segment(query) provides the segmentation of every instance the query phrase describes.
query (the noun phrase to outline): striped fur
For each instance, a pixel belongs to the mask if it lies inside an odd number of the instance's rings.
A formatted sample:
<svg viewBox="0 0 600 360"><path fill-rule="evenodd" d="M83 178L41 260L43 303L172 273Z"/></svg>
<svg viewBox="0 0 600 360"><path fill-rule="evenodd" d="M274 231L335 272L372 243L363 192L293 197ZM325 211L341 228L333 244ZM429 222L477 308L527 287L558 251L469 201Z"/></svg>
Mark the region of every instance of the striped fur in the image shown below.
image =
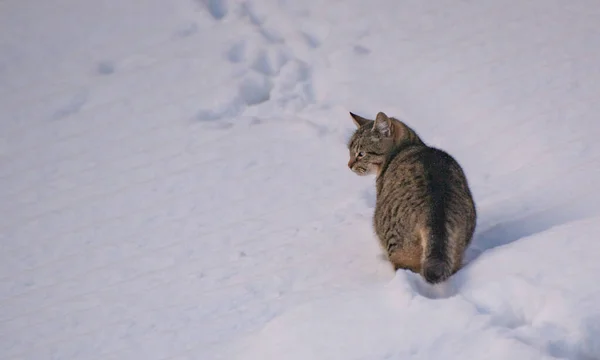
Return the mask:
<svg viewBox="0 0 600 360"><path fill-rule="evenodd" d="M395 270L406 269L421 274L426 281L433 284L444 281L461 268L464 253L472 238L476 224L476 209L466 177L460 165L446 152L426 145L414 130L402 122L379 111L374 121L350 113L357 129L348 143L350 158L348 165L357 175L377 174L376 189L377 199L373 222L374 228L380 242Z"/></svg>

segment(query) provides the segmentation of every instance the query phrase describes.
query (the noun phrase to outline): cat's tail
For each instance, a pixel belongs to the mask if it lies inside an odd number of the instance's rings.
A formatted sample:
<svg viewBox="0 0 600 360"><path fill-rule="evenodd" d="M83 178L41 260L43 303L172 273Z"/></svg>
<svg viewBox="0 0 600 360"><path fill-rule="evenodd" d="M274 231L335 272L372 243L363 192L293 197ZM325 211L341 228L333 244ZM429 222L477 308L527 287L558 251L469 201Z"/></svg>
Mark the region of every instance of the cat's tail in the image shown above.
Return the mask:
<svg viewBox="0 0 600 360"><path fill-rule="evenodd" d="M440 283L446 280L452 275L453 261L450 250L453 246L450 246L448 237L443 229L438 229L441 231L436 231L435 227L421 231L423 250L423 254L421 274L426 281L431 284L435 284Z"/></svg>

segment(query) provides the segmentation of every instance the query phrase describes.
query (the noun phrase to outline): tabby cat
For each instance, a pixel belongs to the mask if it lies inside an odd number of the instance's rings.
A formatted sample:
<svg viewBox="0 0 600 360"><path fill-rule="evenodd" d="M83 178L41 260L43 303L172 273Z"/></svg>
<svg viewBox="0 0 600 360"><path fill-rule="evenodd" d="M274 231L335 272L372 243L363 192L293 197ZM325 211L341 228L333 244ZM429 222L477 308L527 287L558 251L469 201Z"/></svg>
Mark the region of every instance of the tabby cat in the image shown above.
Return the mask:
<svg viewBox="0 0 600 360"><path fill-rule="evenodd" d="M471 241L476 225L476 207L465 174L455 159L442 150L427 146L414 130L399 120L379 112L374 121L349 113L357 127L348 144L350 155L349 168L358 175L376 174L376 205L373 220L375 232L394 270L405 269L418 273L429 283L434 284L445 281L462 267L463 254Z"/></svg>

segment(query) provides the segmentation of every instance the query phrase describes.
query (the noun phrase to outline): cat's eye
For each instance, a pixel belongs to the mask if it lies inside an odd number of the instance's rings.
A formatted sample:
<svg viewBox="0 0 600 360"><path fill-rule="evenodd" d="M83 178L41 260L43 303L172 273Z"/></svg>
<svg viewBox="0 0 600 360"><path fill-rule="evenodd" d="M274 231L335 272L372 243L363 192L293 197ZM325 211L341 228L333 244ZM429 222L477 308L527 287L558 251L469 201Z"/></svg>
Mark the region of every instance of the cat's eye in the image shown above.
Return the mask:
<svg viewBox="0 0 600 360"><path fill-rule="evenodd" d="M357 158L360 158L364 156L364 153L362 152L358 152L357 154Z"/></svg>

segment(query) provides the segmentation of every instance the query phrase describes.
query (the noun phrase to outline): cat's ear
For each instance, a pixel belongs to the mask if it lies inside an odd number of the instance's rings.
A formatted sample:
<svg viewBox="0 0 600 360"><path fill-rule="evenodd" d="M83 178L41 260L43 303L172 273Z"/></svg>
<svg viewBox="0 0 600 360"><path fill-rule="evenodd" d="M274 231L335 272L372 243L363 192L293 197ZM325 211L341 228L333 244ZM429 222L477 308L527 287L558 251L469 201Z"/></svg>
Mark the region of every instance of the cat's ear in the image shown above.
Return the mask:
<svg viewBox="0 0 600 360"><path fill-rule="evenodd" d="M355 125L359 128L363 125L368 123L372 121L355 114L351 112L349 112Z"/></svg>
<svg viewBox="0 0 600 360"><path fill-rule="evenodd" d="M374 120L373 130L378 132L382 135L386 137L390 137L392 134L392 122L390 118L384 113L383 112L379 112L376 117L375 122Z"/></svg>

